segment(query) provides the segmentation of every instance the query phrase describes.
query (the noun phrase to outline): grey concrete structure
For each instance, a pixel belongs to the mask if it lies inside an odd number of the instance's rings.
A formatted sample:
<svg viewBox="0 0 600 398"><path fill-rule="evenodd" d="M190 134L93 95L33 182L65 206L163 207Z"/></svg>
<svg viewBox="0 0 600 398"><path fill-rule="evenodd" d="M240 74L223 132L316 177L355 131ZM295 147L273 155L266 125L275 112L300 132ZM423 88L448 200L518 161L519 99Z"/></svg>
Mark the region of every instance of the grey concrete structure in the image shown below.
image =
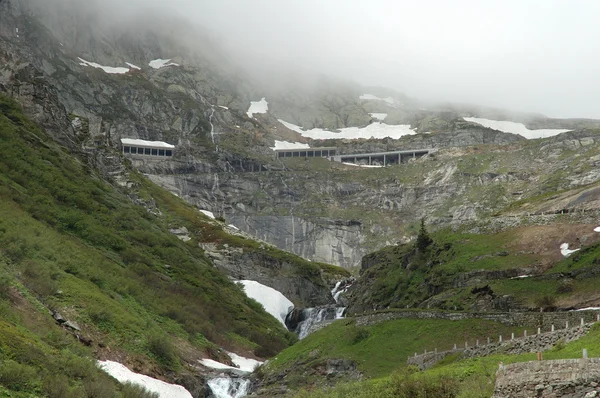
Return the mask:
<svg viewBox="0 0 600 398"><path fill-rule="evenodd" d="M289 149L281 149L275 150L277 158L301 157L305 157L309 158L314 157L326 157L330 158L335 156L338 152L337 148L333 147L317 147L313 148Z"/></svg>
<svg viewBox="0 0 600 398"><path fill-rule="evenodd" d="M347 163L384 166L394 164L406 163L409 159L419 158L434 152L434 149L417 149L413 150L395 151L386 152L366 153L354 154L336 155L331 158L333 161Z"/></svg>

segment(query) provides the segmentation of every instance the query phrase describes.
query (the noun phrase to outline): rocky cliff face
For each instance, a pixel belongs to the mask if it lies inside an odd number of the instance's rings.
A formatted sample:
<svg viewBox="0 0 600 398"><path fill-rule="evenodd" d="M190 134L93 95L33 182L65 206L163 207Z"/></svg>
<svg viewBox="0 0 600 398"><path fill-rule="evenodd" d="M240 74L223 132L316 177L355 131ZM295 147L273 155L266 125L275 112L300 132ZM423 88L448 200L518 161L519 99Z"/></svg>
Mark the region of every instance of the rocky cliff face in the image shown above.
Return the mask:
<svg viewBox="0 0 600 398"><path fill-rule="evenodd" d="M346 268L356 267L365 253L364 241L366 236L359 221L352 221L321 219L312 222L294 216L233 215L228 218L234 225L248 233L273 244L282 249L312 260L339 265Z"/></svg>
<svg viewBox="0 0 600 398"><path fill-rule="evenodd" d="M542 144L527 144L522 137L487 129L464 121L461 117L474 112L471 107L434 106L425 111L418 102L397 92L320 78L273 78L270 85L243 74L205 33L173 18L168 20L169 30L152 15L130 13L127 25L87 10L81 10L77 2L60 0L50 14L43 12L45 2L34 0L6 0L0 3L0 31L1 49L0 89L18 98L35 118L71 149L86 153L90 162L105 172L107 180L120 180L119 139L125 137L165 141L178 146L173 160L164 162L131 159L133 165L156 182L195 205L223 216L246 232L307 258L350 267L358 265L362 256L387 244L410 239L414 222L425 215L433 224L446 225L473 221L503 209L513 201L560 188L587 184L598 179L583 155L595 141L593 132L580 132L567 139L557 137ZM409 164L381 169L362 169L319 161L276 161L270 147L276 139L337 146L342 153L373 152L412 148L439 148L441 152ZM285 128L276 120L280 118L305 127L339 128L372 124L371 112L388 113L387 123L408 123L420 133L397 140L341 140L313 141ZM246 116L249 103L267 95L269 113ZM135 64L126 74L115 74L85 64L81 59L114 67ZM157 69L148 66L151 59L170 58L180 65ZM536 118L536 126L552 127L561 123ZM360 95L370 92L388 100L361 100ZM48 119L47 115L69 115L74 124L69 126L66 117ZM571 121L574 126L588 125L586 121ZM536 162L543 157L549 164ZM50 125L59 119L63 125Z"/></svg>

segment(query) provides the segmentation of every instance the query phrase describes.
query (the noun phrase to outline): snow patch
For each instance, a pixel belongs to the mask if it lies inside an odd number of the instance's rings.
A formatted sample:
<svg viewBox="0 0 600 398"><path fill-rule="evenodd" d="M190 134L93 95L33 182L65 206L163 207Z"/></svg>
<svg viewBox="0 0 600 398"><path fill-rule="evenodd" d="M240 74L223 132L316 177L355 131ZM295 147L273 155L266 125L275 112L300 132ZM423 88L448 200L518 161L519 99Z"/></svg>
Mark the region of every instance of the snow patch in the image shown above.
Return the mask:
<svg viewBox="0 0 600 398"><path fill-rule="evenodd" d="M522 136L527 139L531 139L544 138L553 136L570 131L572 131L567 129L546 129L530 130L523 124L510 121L499 121L482 118L468 117L463 117L465 121L476 123L488 128L489 128L507 133L517 134Z"/></svg>
<svg viewBox="0 0 600 398"><path fill-rule="evenodd" d="M160 148L174 149L175 147L176 146L160 141L150 141L138 139L121 138L121 143L124 145L131 145L151 147Z"/></svg>
<svg viewBox="0 0 600 398"><path fill-rule="evenodd" d="M595 232L600 232L600 226L595 228L594 229Z"/></svg>
<svg viewBox="0 0 600 398"><path fill-rule="evenodd" d="M275 146L270 148L273 150L278 150L297 149L307 149L311 147L308 144L296 142L281 141L275 140Z"/></svg>
<svg viewBox="0 0 600 398"><path fill-rule="evenodd" d="M404 136L417 134L416 131L412 130L409 125L389 125L378 122L374 123L362 128L356 127L349 127L340 129L339 132L324 130L319 128L315 128L310 130L304 130L298 126L279 119L279 122L291 130L298 132L304 137L315 139L358 139L362 138L367 139L373 138L377 139L388 138L397 139Z"/></svg>
<svg viewBox="0 0 600 398"><path fill-rule="evenodd" d="M367 168L380 168L385 166L379 165L365 165L352 163L342 162L342 164L352 166L362 167Z"/></svg>
<svg viewBox="0 0 600 398"><path fill-rule="evenodd" d="M392 105L396 102L395 101L392 97L381 98L371 94L361 94L363 95L359 96L359 99L364 100L375 100L384 101L389 104Z"/></svg>
<svg viewBox="0 0 600 398"><path fill-rule="evenodd" d="M254 113L267 113L268 109L268 102L267 102L265 97L264 97L259 101L251 101L251 104L247 112L248 118L252 118Z"/></svg>
<svg viewBox="0 0 600 398"><path fill-rule="evenodd" d="M129 72L131 68L119 67L115 67L105 66L92 62L87 61L81 58L77 58L81 61L79 65L86 67L91 67L99 69L102 69L105 73L112 74L124 74Z"/></svg>
<svg viewBox="0 0 600 398"><path fill-rule="evenodd" d="M111 361L98 361L99 367L104 371L121 383L129 382L141 386L152 392L158 393L160 398L192 398L192 395L183 387L179 385L171 384L153 378L148 376L136 373L130 370L125 366L117 362Z"/></svg>
<svg viewBox="0 0 600 398"><path fill-rule="evenodd" d="M239 228L232 224L227 225L231 228L239 231Z"/></svg>
<svg viewBox="0 0 600 398"><path fill-rule="evenodd" d="M216 219L216 218L213 212L205 210L198 210L202 213L212 219Z"/></svg>
<svg viewBox="0 0 600 398"><path fill-rule="evenodd" d="M224 370L235 370L250 373L257 367L263 363L263 362L250 358L246 358L231 352L227 352L232 361L237 367L230 366L214 360L210 359L204 359L198 360L202 365L213 369Z"/></svg>
<svg viewBox="0 0 600 398"><path fill-rule="evenodd" d="M280 292L272 288L251 280L241 280L237 282L242 284L245 292L247 296L255 300L261 304L267 312L274 316L277 319L285 326L285 319L290 310L294 307L292 302Z"/></svg>
<svg viewBox="0 0 600 398"><path fill-rule="evenodd" d="M584 307L586 308L582 308L573 310L574 311L581 311L596 310L600 310L600 307Z"/></svg>
<svg viewBox="0 0 600 398"><path fill-rule="evenodd" d="M256 368L256 367L260 366L263 362L250 358L243 357L231 352L227 352L234 364L238 366L240 370L249 372L253 372Z"/></svg>
<svg viewBox="0 0 600 398"><path fill-rule="evenodd" d="M568 243L564 243L560 245L560 250L561 254L565 257L568 257L573 253L580 250L580 249L571 250L567 249L569 248L569 244Z"/></svg>
<svg viewBox="0 0 600 398"><path fill-rule="evenodd" d="M230 366L214 360L210 359L202 359L198 361L203 365L203 366L208 367L213 369L224 370L228 369L239 370L238 368Z"/></svg>
<svg viewBox="0 0 600 398"><path fill-rule="evenodd" d="M229 110L229 108L225 106L219 105L220 108L227 110Z"/></svg>
<svg viewBox="0 0 600 398"><path fill-rule="evenodd" d="M387 113L369 113L369 114L372 118L377 119L383 122L388 115Z"/></svg>
<svg viewBox="0 0 600 398"><path fill-rule="evenodd" d="M125 62L125 64L126 64L132 69L141 70L141 68L135 65L128 62Z"/></svg>
<svg viewBox="0 0 600 398"><path fill-rule="evenodd" d="M172 60L170 59L157 59L150 61L148 65L153 68L155 69L159 69L170 66L180 66L179 64L170 62Z"/></svg>

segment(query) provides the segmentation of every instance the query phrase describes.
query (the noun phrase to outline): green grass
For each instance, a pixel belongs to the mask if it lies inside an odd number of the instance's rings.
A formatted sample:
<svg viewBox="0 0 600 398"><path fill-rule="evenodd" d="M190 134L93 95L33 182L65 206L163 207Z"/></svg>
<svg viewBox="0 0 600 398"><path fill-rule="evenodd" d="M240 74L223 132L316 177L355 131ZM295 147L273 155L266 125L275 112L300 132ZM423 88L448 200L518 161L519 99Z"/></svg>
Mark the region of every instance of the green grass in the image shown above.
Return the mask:
<svg viewBox="0 0 600 398"><path fill-rule="evenodd" d="M491 235L454 232L448 229L443 229L430 234L434 242L425 252L418 252L412 244L386 247L365 257L363 261L371 266L364 270L358 283L359 291L369 291L369 297L356 305L363 310L376 304L378 308L393 307L415 307L425 300L442 292L446 294L454 288L454 281L459 274L478 270L501 270L531 266L537 260L534 255L518 252L512 252L511 247L515 238L509 231ZM472 296L469 288L455 291L451 298L444 299L444 308L467 308Z"/></svg>
<svg viewBox="0 0 600 398"><path fill-rule="evenodd" d="M389 369L385 375L378 377L368 378L364 381L351 383L342 383L332 388L324 388L318 383L303 387L296 397L305 397L312 396L321 398L332 397L387 397L404 396L399 394L398 383L402 380L409 380L426 384L430 386L438 386L448 380L453 380L455 384L452 397L467 398L486 398L491 396L493 392L495 377L499 362L506 364L536 360L536 353L528 353L516 355L495 354L485 357L472 358L460 360L456 355L447 357L430 369L420 372L410 367ZM558 344L553 348L542 353L545 360L581 358L582 350L586 348L590 357L600 357L600 324L595 324L587 335L578 340L565 344ZM401 327L397 333L406 331ZM450 331L441 325L444 331ZM384 342L390 336L384 336Z"/></svg>
<svg viewBox="0 0 600 398"><path fill-rule="evenodd" d="M407 358L417 352L422 353L424 349L432 351L436 348L440 351L451 349L453 345L464 346L464 342L468 341L470 345L474 345L476 340L486 341L487 337L496 338L499 334L508 335L512 332L521 333L521 328L511 328L496 322L476 319L470 319L458 321L437 320L401 319L384 322L372 326L356 327L352 318L335 321L333 324L308 336L293 346L282 351L267 366L268 371L279 372L284 368L292 368L298 364L318 364L326 358L344 358L356 361L359 370L369 377L381 377L405 366Z"/></svg>
<svg viewBox="0 0 600 398"><path fill-rule="evenodd" d="M0 95L0 199L0 296L12 295L10 300L0 299L2 316L0 360L13 359L16 363L10 372L33 372L41 375L26 388L33 394L41 394L45 389L44 368L67 376L66 384L75 389L97 380L97 376L85 380L66 373L43 358L61 356L39 342L38 333L55 334L61 330L47 313L49 309L57 310L81 327L81 334L126 355L156 363L166 370L183 371L188 354L179 349L184 346L196 350L196 355L212 350L215 345L254 351L257 356L270 356L292 343L296 338L224 275L216 270L195 241L184 243L167 231L169 226L197 225L199 229L214 228L207 219L189 205L137 175L137 185L128 192L120 192L104 182L90 167L71 156L24 116L15 102ZM14 347L5 346L10 341L41 350L40 359L32 364ZM317 279L324 266L305 264L295 257L288 260L293 264L300 264L299 271ZM161 215L157 216L134 204L128 195L154 201ZM240 240L239 244L250 249L254 248L252 241ZM19 308L21 301L28 302L29 309ZM89 357L90 353L76 352L78 356Z"/></svg>

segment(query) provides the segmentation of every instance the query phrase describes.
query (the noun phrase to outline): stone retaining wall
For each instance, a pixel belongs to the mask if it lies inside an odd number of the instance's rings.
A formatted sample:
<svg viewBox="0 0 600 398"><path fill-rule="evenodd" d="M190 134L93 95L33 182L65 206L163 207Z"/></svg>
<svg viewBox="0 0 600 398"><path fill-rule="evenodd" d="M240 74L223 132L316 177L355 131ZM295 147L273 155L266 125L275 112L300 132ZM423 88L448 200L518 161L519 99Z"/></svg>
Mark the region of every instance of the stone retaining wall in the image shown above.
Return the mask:
<svg viewBox="0 0 600 398"><path fill-rule="evenodd" d="M589 332L591 324L587 324L584 326L558 330L514 339L468 348L464 350L462 356L466 358L486 356L497 353L512 354L517 354L541 352L550 349L560 341L567 343L579 339Z"/></svg>
<svg viewBox="0 0 600 398"><path fill-rule="evenodd" d="M590 359L575 359L544 361L537 361L500 365L496 375L496 383L493 398L520 398L541 397L548 398L561 397L584 398L600 397L600 358L592 358Z"/></svg>
<svg viewBox="0 0 600 398"><path fill-rule="evenodd" d="M574 325L570 325L565 322L563 329L555 329L552 325L550 331L543 332L531 331L528 336L527 331L521 336L499 336L496 338L481 342L465 342L464 346L455 344L453 349L439 352L436 347L427 353L427 348L423 354L407 357L407 364L417 366L421 370L429 368L449 355L456 354L460 354L460 358L468 358L486 356L498 353L509 354L516 354L542 352L551 348L560 341L567 343L578 339L588 333L594 322L582 323L583 318L580 318L579 322Z"/></svg>
<svg viewBox="0 0 600 398"><path fill-rule="evenodd" d="M599 310L594 310L559 312L515 312L501 313L451 312L427 310L417 311L408 310L404 311L400 310L394 310L356 316L356 325L361 326L372 325L386 321L398 319L440 319L449 320L482 319L499 322L508 326L525 327L535 329L540 328L542 332L551 330L553 324L557 330L565 327L565 325L573 326L579 325L582 317L585 323L596 322Z"/></svg>

